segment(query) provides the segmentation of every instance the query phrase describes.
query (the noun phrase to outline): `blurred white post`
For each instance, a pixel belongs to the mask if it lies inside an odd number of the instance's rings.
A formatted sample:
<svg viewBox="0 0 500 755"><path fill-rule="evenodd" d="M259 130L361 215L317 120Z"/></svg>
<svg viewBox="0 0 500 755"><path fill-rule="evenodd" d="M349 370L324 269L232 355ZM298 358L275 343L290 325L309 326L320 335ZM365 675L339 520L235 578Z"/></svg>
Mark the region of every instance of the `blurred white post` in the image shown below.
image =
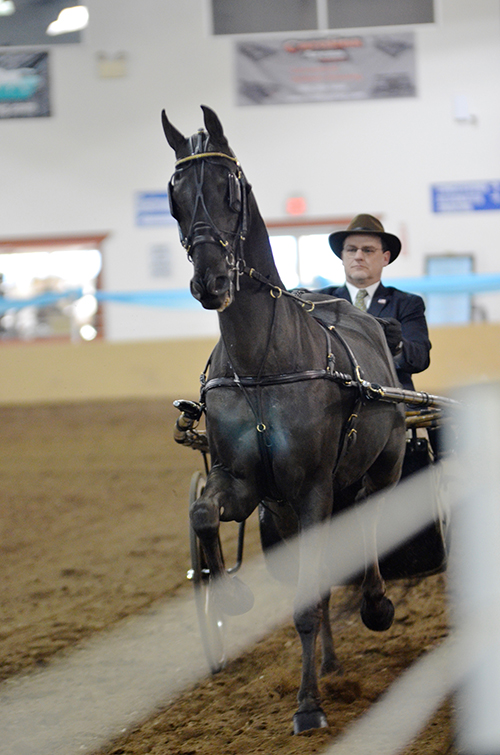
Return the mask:
<svg viewBox="0 0 500 755"><path fill-rule="evenodd" d="M450 592L458 636L463 635L463 662L467 670L457 696L457 723L459 752L468 755L500 755L500 383L472 386L462 395L465 405L463 421L460 428L460 468L462 476L457 505L453 508L450 574Z"/></svg>

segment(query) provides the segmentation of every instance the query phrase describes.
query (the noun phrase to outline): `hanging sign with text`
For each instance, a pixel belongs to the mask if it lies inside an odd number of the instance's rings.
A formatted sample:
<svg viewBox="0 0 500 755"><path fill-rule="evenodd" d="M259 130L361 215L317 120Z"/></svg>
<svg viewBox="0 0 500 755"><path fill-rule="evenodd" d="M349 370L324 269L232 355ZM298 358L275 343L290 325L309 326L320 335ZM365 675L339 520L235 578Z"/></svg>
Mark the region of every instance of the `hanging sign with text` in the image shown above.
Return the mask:
<svg viewBox="0 0 500 755"><path fill-rule="evenodd" d="M235 42L235 50L238 105L266 105L351 100L415 97L416 91L414 34L410 32L347 36L323 36L314 38L245 40Z"/></svg>

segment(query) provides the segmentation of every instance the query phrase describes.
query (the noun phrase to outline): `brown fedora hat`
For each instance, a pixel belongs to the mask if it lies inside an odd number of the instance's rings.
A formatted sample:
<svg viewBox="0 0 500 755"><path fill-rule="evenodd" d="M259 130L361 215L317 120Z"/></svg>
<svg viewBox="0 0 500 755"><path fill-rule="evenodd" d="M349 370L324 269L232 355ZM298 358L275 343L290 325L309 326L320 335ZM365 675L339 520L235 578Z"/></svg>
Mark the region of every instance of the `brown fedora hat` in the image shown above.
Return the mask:
<svg viewBox="0 0 500 755"><path fill-rule="evenodd" d="M383 225L378 219L371 215L367 214L358 214L351 222L346 230L334 232L329 235L329 243L334 253L341 259L344 241L349 235L358 234L376 235L382 238L391 254L390 263L394 261L400 253L401 245L399 238L392 234L385 232Z"/></svg>

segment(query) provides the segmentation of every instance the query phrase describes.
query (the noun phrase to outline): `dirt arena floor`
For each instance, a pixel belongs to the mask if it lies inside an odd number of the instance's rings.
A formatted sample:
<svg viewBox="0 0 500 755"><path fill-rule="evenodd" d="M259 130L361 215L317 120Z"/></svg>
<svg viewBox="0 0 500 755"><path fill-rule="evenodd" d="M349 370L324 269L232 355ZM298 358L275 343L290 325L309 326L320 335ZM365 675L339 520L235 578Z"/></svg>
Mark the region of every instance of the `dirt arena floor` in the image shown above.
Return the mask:
<svg viewBox="0 0 500 755"><path fill-rule="evenodd" d="M71 650L78 643L151 606L154 602L191 591L185 575L189 565L187 513L189 481L194 470L202 467L200 454L174 444L171 433L176 412L167 399L55 405L1 407L0 452L0 546L3 576L0 585L0 679L50 664L52 659ZM262 753L278 755L319 752L374 702L400 673L447 635L445 577L439 574L412 586L393 584L390 589L396 604L396 622L386 634L371 633L363 627L357 613L340 611L347 595L339 592L331 612L341 614L335 624L336 647L344 665L345 675L326 677L320 684L330 728L295 737L291 733L300 669L299 641L291 624L280 629L214 677L207 676L173 703L102 750L101 755L177 754L228 755ZM404 755L442 755L454 753L451 702L446 703ZM255 520L247 530L245 559L260 550Z"/></svg>

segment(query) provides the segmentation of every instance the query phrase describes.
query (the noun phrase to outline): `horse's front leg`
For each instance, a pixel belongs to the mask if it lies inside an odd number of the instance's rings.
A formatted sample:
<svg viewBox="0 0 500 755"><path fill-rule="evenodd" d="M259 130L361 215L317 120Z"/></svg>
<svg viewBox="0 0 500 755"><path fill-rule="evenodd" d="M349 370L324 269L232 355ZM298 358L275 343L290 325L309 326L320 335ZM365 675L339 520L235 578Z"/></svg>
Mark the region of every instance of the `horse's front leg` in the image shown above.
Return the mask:
<svg viewBox="0 0 500 755"><path fill-rule="evenodd" d="M294 621L296 629L300 637L302 648L302 672L301 683L297 698L299 705L293 719L294 725L294 733L297 734L310 729L326 727L328 724L321 703L316 668L316 642L321 620L321 612L320 599L306 608L299 606L294 612Z"/></svg>
<svg viewBox="0 0 500 755"><path fill-rule="evenodd" d="M256 503L252 503L253 499L241 481L237 481L228 473L216 467L209 473L203 494L190 507L190 520L203 549L212 582L214 597L221 611L229 615L237 615L247 612L252 608L254 601L253 593L239 578L229 575L225 568L219 535L220 521L244 520L255 507Z"/></svg>
<svg viewBox="0 0 500 755"><path fill-rule="evenodd" d="M299 574L294 614L294 623L301 640L302 650L302 672L301 683L297 698L299 705L294 717L294 733L298 734L309 729L327 727L327 720L321 705L316 666L316 642L328 601L325 602L325 590L322 596L320 575L325 538L325 530L319 526L324 520L327 512L323 501L330 501L332 495L331 488L327 484L320 494L314 495L315 501L309 500L309 516L303 509L301 525L308 527L299 534ZM332 641L331 650L334 657Z"/></svg>

